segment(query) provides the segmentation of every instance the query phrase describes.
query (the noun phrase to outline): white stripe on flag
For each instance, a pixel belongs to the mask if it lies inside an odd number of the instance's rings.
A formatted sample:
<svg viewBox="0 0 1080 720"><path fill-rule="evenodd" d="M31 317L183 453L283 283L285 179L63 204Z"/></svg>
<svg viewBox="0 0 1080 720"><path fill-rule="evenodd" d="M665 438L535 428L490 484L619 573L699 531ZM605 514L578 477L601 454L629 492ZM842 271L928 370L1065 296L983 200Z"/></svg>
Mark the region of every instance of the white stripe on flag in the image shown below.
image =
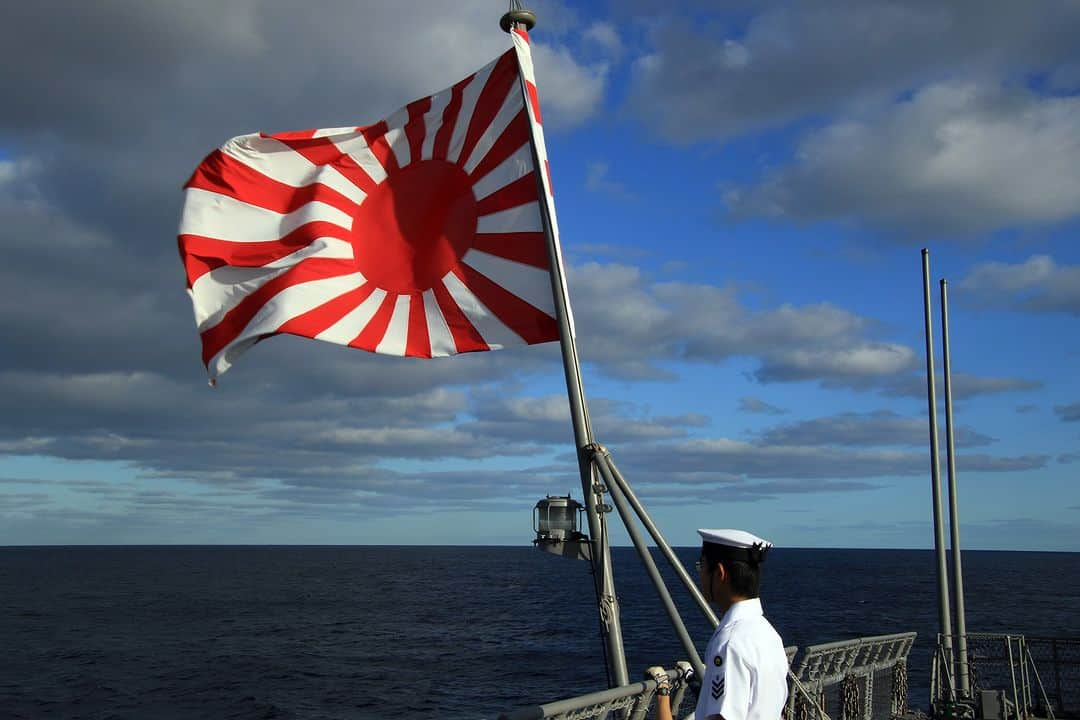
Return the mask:
<svg viewBox="0 0 1080 720"><path fill-rule="evenodd" d="M319 138L337 136L351 136L357 132L357 126L348 126L350 127L326 128L314 130L312 133L312 138Z"/></svg>
<svg viewBox="0 0 1080 720"><path fill-rule="evenodd" d="M432 158L436 133L442 125L443 114L452 97L452 88L443 91L431 97L431 106L429 110L424 116L424 123L425 135L421 150L421 159L427 160Z"/></svg>
<svg viewBox="0 0 1080 720"><path fill-rule="evenodd" d="M189 291L193 303L196 324L200 333L219 323L222 317L248 296L271 280L287 271L302 260L314 257L340 259L350 259L354 256L351 243L332 238L318 238L308 245L280 259L259 267L222 266L205 273L196 280Z"/></svg>
<svg viewBox="0 0 1080 720"><path fill-rule="evenodd" d="M266 303L239 334L207 364L213 378L225 372L242 353L262 336L274 332L291 319L318 307L333 299L362 285L365 280L360 273L319 279L285 288Z"/></svg>
<svg viewBox="0 0 1080 720"><path fill-rule="evenodd" d="M387 177L386 171L370 149L365 138L361 133L357 132L350 136L330 139L339 150L354 160L376 184L382 183Z"/></svg>
<svg viewBox="0 0 1080 720"><path fill-rule="evenodd" d="M479 217L477 225L477 233L543 232L543 230L538 203L534 201L526 204Z"/></svg>
<svg viewBox="0 0 1080 720"><path fill-rule="evenodd" d="M556 315L552 294L550 273L546 270L498 257L482 251L470 249L463 258L463 262L476 270L494 282L523 300L552 317Z"/></svg>
<svg viewBox="0 0 1080 720"><path fill-rule="evenodd" d="M498 349L508 346L523 344L523 340L500 320L451 272L442 279L444 284L459 307L471 322L491 349Z"/></svg>
<svg viewBox="0 0 1080 720"><path fill-rule="evenodd" d="M489 126L485 130L478 140L469 157L463 165L467 173L471 173L487 154L514 117L519 113L523 106L523 101L520 88L520 83L513 83L500 109Z"/></svg>
<svg viewBox="0 0 1080 720"><path fill-rule="evenodd" d="M376 353L398 356L405 356L408 334L410 296L402 294L397 297L390 321L382 340L378 343L375 349Z"/></svg>
<svg viewBox="0 0 1080 720"><path fill-rule="evenodd" d="M516 33L510 32L513 41L522 75L535 85L535 80L534 71L529 42Z"/></svg>
<svg viewBox="0 0 1080 720"><path fill-rule="evenodd" d="M364 201L367 195L330 165L317 166L285 144L276 139L255 134L234 137L220 148L223 153L274 180L293 187L302 187L315 183L319 183L335 190L359 205Z"/></svg>
<svg viewBox="0 0 1080 720"><path fill-rule="evenodd" d="M447 152L447 160L451 162L457 162L470 123L480 94L498 60L496 60L475 73L473 78L464 88L462 94L462 102L451 137Z"/></svg>
<svg viewBox="0 0 1080 720"><path fill-rule="evenodd" d="M532 152L528 141L499 165L474 183L472 188L474 196L478 201L518 179L532 172Z"/></svg>
<svg viewBox="0 0 1080 720"><path fill-rule="evenodd" d="M257 242L278 240L306 223L324 221L348 230L352 227L352 216L320 201L312 201L285 215L240 201L230 197L198 188L186 188L179 234L190 234L236 242Z"/></svg>
<svg viewBox="0 0 1080 720"><path fill-rule="evenodd" d="M380 306L387 293L382 288L377 288L359 305L344 316L334 324L317 335L317 339L348 346L366 327Z"/></svg>
<svg viewBox="0 0 1080 720"><path fill-rule="evenodd" d="M393 151L399 167L403 168L411 162L411 152L408 139L403 130L404 126L409 120L408 108L402 108L386 119L388 131L385 137Z"/></svg>
<svg viewBox="0 0 1080 720"><path fill-rule="evenodd" d="M423 293L423 299L432 357L446 357L457 353L457 348L444 316L435 296L434 291L429 289Z"/></svg>

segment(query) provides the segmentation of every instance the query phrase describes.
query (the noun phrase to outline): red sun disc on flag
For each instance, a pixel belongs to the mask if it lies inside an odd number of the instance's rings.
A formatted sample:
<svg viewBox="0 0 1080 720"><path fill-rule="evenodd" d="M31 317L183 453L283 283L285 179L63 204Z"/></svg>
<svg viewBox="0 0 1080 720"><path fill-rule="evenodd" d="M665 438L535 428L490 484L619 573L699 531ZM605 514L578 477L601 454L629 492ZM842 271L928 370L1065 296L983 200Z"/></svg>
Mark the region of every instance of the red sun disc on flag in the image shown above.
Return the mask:
<svg viewBox="0 0 1080 720"><path fill-rule="evenodd" d="M477 225L477 208L468 175L457 165L441 160L429 160L415 163L392 173L363 202L355 215L351 237L358 268L369 280L385 290L405 294L425 291L439 283L446 274L457 267L458 262L472 245Z"/></svg>

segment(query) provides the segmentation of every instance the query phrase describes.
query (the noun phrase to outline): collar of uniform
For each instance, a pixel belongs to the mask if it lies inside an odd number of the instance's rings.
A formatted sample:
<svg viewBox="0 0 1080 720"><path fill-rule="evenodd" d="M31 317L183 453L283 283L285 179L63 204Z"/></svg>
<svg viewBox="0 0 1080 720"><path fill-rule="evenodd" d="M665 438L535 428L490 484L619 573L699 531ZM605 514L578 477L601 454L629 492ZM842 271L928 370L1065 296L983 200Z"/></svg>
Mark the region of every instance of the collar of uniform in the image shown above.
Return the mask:
<svg viewBox="0 0 1080 720"><path fill-rule="evenodd" d="M759 598L753 598L734 603L725 613L720 622L720 627L731 625L745 618L751 617L762 616L763 612L761 602Z"/></svg>

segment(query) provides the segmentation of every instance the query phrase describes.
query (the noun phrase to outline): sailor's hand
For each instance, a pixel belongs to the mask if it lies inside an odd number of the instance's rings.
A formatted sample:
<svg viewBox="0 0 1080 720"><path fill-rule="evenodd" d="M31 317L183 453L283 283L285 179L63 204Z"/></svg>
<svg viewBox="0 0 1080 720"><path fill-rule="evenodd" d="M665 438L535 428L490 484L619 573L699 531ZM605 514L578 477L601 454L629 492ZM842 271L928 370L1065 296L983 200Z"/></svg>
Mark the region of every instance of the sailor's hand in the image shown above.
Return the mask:
<svg viewBox="0 0 1080 720"><path fill-rule="evenodd" d="M657 683L657 694L664 696L670 695L672 684L665 669L660 666L653 666L648 668L645 672L647 678L653 680Z"/></svg>
<svg viewBox="0 0 1080 720"><path fill-rule="evenodd" d="M684 660L676 662L676 667L679 671L679 675L677 681L680 684L689 682L694 675L694 670L692 665Z"/></svg>

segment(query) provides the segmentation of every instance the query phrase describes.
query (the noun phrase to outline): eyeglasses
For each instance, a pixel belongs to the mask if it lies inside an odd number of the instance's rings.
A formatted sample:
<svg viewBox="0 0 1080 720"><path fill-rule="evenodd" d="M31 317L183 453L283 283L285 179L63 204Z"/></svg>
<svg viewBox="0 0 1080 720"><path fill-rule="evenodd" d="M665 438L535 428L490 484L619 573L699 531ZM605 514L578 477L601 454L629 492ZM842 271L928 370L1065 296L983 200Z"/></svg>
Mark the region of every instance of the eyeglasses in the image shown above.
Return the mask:
<svg viewBox="0 0 1080 720"><path fill-rule="evenodd" d="M700 558L695 562L695 570L700 573L704 569L705 565L704 559Z"/></svg>

